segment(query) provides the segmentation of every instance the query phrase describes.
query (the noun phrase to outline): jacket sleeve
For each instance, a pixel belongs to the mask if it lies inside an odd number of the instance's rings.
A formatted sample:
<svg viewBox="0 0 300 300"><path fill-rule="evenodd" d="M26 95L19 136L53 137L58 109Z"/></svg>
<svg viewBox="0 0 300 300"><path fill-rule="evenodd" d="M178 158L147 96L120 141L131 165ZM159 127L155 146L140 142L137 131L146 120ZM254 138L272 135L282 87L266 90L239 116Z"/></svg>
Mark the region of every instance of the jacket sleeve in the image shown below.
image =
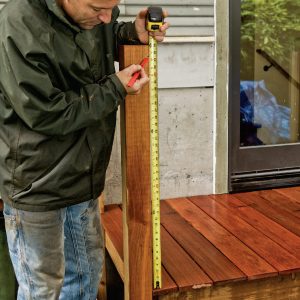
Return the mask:
<svg viewBox="0 0 300 300"><path fill-rule="evenodd" d="M126 91L125 89L115 74L106 77L99 83L93 83L82 86L78 91L70 90L66 92L54 87L44 67L41 67L40 62L34 60L34 56L24 56L11 39L8 39L5 46L1 45L0 52L0 67L1 89L16 113L32 130L48 135L65 135L69 133L95 124L100 121L111 113L117 110L119 103L126 97Z"/></svg>

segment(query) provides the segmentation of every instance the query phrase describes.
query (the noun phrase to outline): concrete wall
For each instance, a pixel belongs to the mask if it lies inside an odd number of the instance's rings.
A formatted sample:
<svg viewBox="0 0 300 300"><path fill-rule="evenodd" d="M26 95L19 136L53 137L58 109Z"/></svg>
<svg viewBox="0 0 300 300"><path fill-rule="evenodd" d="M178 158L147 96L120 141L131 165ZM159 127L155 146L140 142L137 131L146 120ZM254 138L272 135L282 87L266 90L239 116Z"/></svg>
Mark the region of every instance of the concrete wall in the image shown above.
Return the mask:
<svg viewBox="0 0 300 300"><path fill-rule="evenodd" d="M158 74L159 78L159 115L160 149L161 193L161 199L213 193L213 147L214 81L214 53L215 49L213 39L207 38L201 41L177 43L173 42L164 43L159 46ZM116 137L112 157L107 174L105 195L107 203L121 202L121 173L119 128L116 133Z"/></svg>
<svg viewBox="0 0 300 300"><path fill-rule="evenodd" d="M214 176L214 120L214 104L215 60L214 27L215 0L167 0L163 2L156 0L121 0L121 20L132 20L141 7L149 5L163 5L170 13L168 20L172 25L165 43L159 45L159 107L160 149L161 195L162 199L213 193L215 189ZM121 202L122 197L119 129L117 132L111 162L107 174L105 195L107 203Z"/></svg>

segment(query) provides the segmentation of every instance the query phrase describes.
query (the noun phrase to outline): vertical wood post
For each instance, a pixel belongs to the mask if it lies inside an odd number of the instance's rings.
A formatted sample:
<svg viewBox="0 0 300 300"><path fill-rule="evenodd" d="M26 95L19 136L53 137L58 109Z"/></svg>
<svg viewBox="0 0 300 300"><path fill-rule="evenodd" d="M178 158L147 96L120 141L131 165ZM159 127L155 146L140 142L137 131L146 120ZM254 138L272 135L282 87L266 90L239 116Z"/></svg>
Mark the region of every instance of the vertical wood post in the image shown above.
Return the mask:
<svg viewBox="0 0 300 300"><path fill-rule="evenodd" d="M124 254L124 274L125 300L148 300L152 299L152 252L151 209L150 170L150 146L149 89L146 85L139 95L128 96L121 108L122 178L123 176L123 232ZM148 57L148 46L140 46L123 46L120 51L120 67L121 69L132 64L139 64L143 58ZM148 65L146 69L148 74Z"/></svg>

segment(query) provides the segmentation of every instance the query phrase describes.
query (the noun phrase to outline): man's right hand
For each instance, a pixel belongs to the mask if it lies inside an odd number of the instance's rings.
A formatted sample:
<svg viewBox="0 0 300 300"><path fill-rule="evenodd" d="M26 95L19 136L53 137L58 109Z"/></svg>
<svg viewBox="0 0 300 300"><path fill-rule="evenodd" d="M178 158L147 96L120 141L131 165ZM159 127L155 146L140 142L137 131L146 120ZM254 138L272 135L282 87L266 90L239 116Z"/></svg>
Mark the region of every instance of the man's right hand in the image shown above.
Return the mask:
<svg viewBox="0 0 300 300"><path fill-rule="evenodd" d="M149 79L143 68L139 65L132 65L128 67L117 73L116 74L122 83L128 94L133 95L139 94L141 90L149 81ZM127 85L135 72L137 72L140 71L140 76L133 85L132 87L128 87Z"/></svg>

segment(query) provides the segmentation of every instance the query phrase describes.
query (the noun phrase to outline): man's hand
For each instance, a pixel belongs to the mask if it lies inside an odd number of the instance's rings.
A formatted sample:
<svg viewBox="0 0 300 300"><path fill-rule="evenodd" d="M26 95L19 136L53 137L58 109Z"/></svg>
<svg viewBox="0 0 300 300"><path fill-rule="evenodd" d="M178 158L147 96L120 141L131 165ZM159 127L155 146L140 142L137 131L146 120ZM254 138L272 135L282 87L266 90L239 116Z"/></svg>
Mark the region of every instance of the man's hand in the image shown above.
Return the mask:
<svg viewBox="0 0 300 300"><path fill-rule="evenodd" d="M169 27L169 23L165 23L161 26L159 31L153 32L148 32L146 29L146 19L148 11L149 10L145 9L141 11L140 11L136 18L135 22L135 26L137 34L141 43L145 44L149 44L148 43L149 34L155 37L155 38L158 42L162 42L166 34L166 32ZM164 9L163 13L165 19L168 15L168 14Z"/></svg>
<svg viewBox="0 0 300 300"><path fill-rule="evenodd" d="M132 65L128 67L117 73L116 74L122 83L128 94L133 95L139 94L144 85L146 85L149 81L149 79L143 68L139 65ZM135 72L137 72L140 71L140 78L136 80L132 87L128 87L127 85Z"/></svg>

